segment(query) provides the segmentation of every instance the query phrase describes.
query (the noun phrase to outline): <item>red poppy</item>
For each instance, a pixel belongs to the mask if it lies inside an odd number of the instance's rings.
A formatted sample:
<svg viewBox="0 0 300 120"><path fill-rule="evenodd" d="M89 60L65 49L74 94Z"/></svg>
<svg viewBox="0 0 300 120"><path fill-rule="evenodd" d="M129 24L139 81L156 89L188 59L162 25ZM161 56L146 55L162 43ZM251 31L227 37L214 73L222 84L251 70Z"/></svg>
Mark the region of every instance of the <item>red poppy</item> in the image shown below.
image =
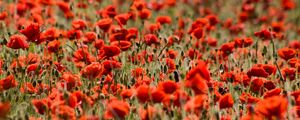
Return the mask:
<svg viewBox="0 0 300 120"><path fill-rule="evenodd" d="M158 16L156 19L156 23L163 24L171 24L172 22L172 20L170 16Z"/></svg>
<svg viewBox="0 0 300 120"><path fill-rule="evenodd" d="M289 47L295 49L300 49L300 41L298 40L294 40L289 42Z"/></svg>
<svg viewBox="0 0 300 120"><path fill-rule="evenodd" d="M159 44L160 42L156 35L152 34L148 34L144 36L144 40L147 45L155 44Z"/></svg>
<svg viewBox="0 0 300 120"><path fill-rule="evenodd" d="M142 85L138 87L137 90L136 97L138 98L139 102L143 103L147 102L150 98L150 87L147 85Z"/></svg>
<svg viewBox="0 0 300 120"><path fill-rule="evenodd" d="M189 112L193 112L198 113L206 107L204 106L208 103L205 103L207 99L208 99L206 95L198 95L196 96L191 99L184 105L184 109Z"/></svg>
<svg viewBox="0 0 300 120"><path fill-rule="evenodd" d="M231 94L229 93L226 94L220 98L219 103L219 105L220 109L229 108L233 107L234 101Z"/></svg>
<svg viewBox="0 0 300 120"><path fill-rule="evenodd" d="M187 87L193 88L192 89L195 93L196 94L206 94L208 93L208 89L207 80L206 82L205 78L201 77L201 74L197 73L194 75L192 76L194 77L188 77L190 78L186 80L185 85Z"/></svg>
<svg viewBox="0 0 300 120"><path fill-rule="evenodd" d="M122 64L120 62L113 60L105 60L102 64L104 69L103 72L104 76L105 75L111 72L112 69L117 69L122 67Z"/></svg>
<svg viewBox="0 0 300 120"><path fill-rule="evenodd" d="M228 55L232 53L234 49L234 42L228 42L230 43L226 43L222 45L220 49L222 50L220 51L222 51L226 54Z"/></svg>
<svg viewBox="0 0 300 120"><path fill-rule="evenodd" d="M81 30L86 28L87 26L87 25L86 21L80 19L72 21L72 25L73 29L77 30Z"/></svg>
<svg viewBox="0 0 300 120"><path fill-rule="evenodd" d="M130 107L128 103L123 101L113 100L107 104L107 106L104 117L106 119L113 119L111 118L119 119L123 119L128 115L130 111Z"/></svg>
<svg viewBox="0 0 300 120"><path fill-rule="evenodd" d="M154 107L150 106L146 107L148 108L142 109L143 108L139 109L139 115L141 120L150 120L154 119L157 111Z"/></svg>
<svg viewBox="0 0 300 120"><path fill-rule="evenodd" d="M104 18L96 22L96 26L97 26L105 32L109 32L108 31L110 28L113 22L112 19L108 18Z"/></svg>
<svg viewBox="0 0 300 120"><path fill-rule="evenodd" d="M172 94L177 90L179 89L179 85L174 81L168 80L166 81L160 82L158 86L158 89L162 89L166 94Z"/></svg>
<svg viewBox="0 0 300 120"><path fill-rule="evenodd" d="M76 87L77 86L81 86L82 82L81 84L80 77L78 75L74 75L70 73L63 73L62 77L59 79L61 79L61 83L60 83L62 87L67 88L65 89L70 90Z"/></svg>
<svg viewBox="0 0 300 120"><path fill-rule="evenodd" d="M129 98L130 99L134 94L134 90L132 89L124 89L123 91L122 89L121 95L123 99Z"/></svg>
<svg viewBox="0 0 300 120"><path fill-rule="evenodd" d="M283 119L283 118L287 111L288 107L288 103L287 99L281 96L273 96L264 99L258 102L255 109L258 113L266 118L270 119L275 117L278 118Z"/></svg>
<svg viewBox="0 0 300 120"><path fill-rule="evenodd" d="M35 108L36 112L40 114L44 114L45 112L48 108L47 102L46 99L33 99L31 102Z"/></svg>
<svg viewBox="0 0 300 120"><path fill-rule="evenodd" d="M7 43L7 47L14 49L25 49L29 48L29 45L26 40L27 40L26 37L25 37L21 35L13 35L12 37L11 35L9 42Z"/></svg>
<svg viewBox="0 0 300 120"><path fill-rule="evenodd" d="M139 10L139 15L140 19L144 19L142 20L146 19L149 19L151 16L151 11L148 9L145 8L143 9L140 11Z"/></svg>
<svg viewBox="0 0 300 120"><path fill-rule="evenodd" d="M3 11L4 12L0 13L0 20L3 20L8 16L7 12Z"/></svg>
<svg viewBox="0 0 300 120"><path fill-rule="evenodd" d="M271 96L276 96L280 95L281 91L282 91L281 88L275 88L277 89L273 89L268 91L264 93L264 98L273 97Z"/></svg>
<svg viewBox="0 0 300 120"><path fill-rule="evenodd" d="M296 55L296 51L294 49L288 48L282 48L278 50L278 53L279 57L280 57L285 60L287 61L288 60L292 58Z"/></svg>
<svg viewBox="0 0 300 120"><path fill-rule="evenodd" d="M281 72L283 77L286 79L289 78L289 80L292 80L290 81L295 80L296 74L296 69L294 68L283 68Z"/></svg>
<svg viewBox="0 0 300 120"><path fill-rule="evenodd" d="M0 80L0 91L7 90L11 88L13 88L17 86L18 84L13 75L11 75L7 76L7 77Z"/></svg>
<svg viewBox="0 0 300 120"><path fill-rule="evenodd" d="M66 33L66 37L72 40L76 39L80 39L83 35L83 32L81 30L77 30L71 29L72 30L68 30Z"/></svg>
<svg viewBox="0 0 300 120"><path fill-rule="evenodd" d="M264 71L266 70L262 68L264 67L258 66L253 66L247 73L248 76L250 77L254 76L259 77L265 77L265 78L269 76L268 72Z"/></svg>
<svg viewBox="0 0 300 120"><path fill-rule="evenodd" d="M120 14L115 16L114 19L116 19L116 20L121 27L124 25L126 25L129 18L129 14L125 14L127 13L123 14Z"/></svg>
<svg viewBox="0 0 300 120"><path fill-rule="evenodd" d="M11 108L11 106L9 102L4 102L6 103L0 103L0 118L4 118L4 120L7 116Z"/></svg>
<svg viewBox="0 0 300 120"><path fill-rule="evenodd" d="M36 23L32 23L26 27L24 28L26 29L20 30L20 34L21 33L27 37L28 41L37 43L38 44L42 42L40 38L40 25Z"/></svg>
<svg viewBox="0 0 300 120"><path fill-rule="evenodd" d="M192 34L195 38L199 39L203 37L204 37L204 32L203 28L199 27L195 29L194 29L192 33Z"/></svg>
<svg viewBox="0 0 300 120"><path fill-rule="evenodd" d="M125 51L129 49L132 45L132 43L128 41L120 40L122 41L115 41L111 42L111 45L116 46L117 46L123 51Z"/></svg>
<svg viewBox="0 0 300 120"><path fill-rule="evenodd" d="M265 29L260 30L262 31L256 32L254 34L255 36L260 38L264 40L269 40L273 37L271 36L274 36L274 33L269 31Z"/></svg>
<svg viewBox="0 0 300 120"><path fill-rule="evenodd" d="M100 12L101 16L104 18L112 17L110 18L112 18L117 15L116 8L114 5L109 5L106 7L101 11Z"/></svg>
<svg viewBox="0 0 300 120"><path fill-rule="evenodd" d="M84 38L83 42L86 43L90 43L96 40L97 38L97 34L94 32L86 32L84 36Z"/></svg>
<svg viewBox="0 0 300 120"><path fill-rule="evenodd" d="M199 64L194 68L192 69L187 73L186 78L187 80L191 79L198 74L206 81L210 81L210 73L208 69L207 70L207 66L205 62L204 61L200 61L196 64Z"/></svg>
<svg viewBox="0 0 300 120"><path fill-rule="evenodd" d="M94 62L90 64L81 70L81 72L82 76L89 79L90 80L92 80L100 76L102 71L102 69L103 69L101 64L97 62Z"/></svg>
<svg viewBox="0 0 300 120"><path fill-rule="evenodd" d="M65 105L60 105L56 106L54 110L51 110L55 112L52 114L55 114L51 116L52 118L50 119L65 119L72 120L76 120L76 114L74 109L69 106Z"/></svg>
<svg viewBox="0 0 300 120"><path fill-rule="evenodd" d="M99 58L103 59L107 59L118 55L120 54L121 50L119 47L115 46L111 45L113 46L104 46L98 53Z"/></svg>
<svg viewBox="0 0 300 120"><path fill-rule="evenodd" d="M250 38L237 38L234 40L235 46L237 46L241 48L243 47L247 47L253 44L253 39L249 37Z"/></svg>
<svg viewBox="0 0 300 120"><path fill-rule="evenodd" d="M47 44L47 48L50 53L55 53L59 50L60 44L61 43L57 40L53 40L55 41L51 41Z"/></svg>
<svg viewBox="0 0 300 120"><path fill-rule="evenodd" d="M104 41L101 39L97 39L99 40L95 40L94 45L94 47L98 49L102 49L103 46L104 48Z"/></svg>
<svg viewBox="0 0 300 120"><path fill-rule="evenodd" d="M151 92L151 101L155 103L159 103L162 102L166 95L166 93L162 90L164 89L155 88L157 89L153 89Z"/></svg>
<svg viewBox="0 0 300 120"><path fill-rule="evenodd" d="M264 79L258 78L254 78L251 82L251 84L250 89L254 92L260 92L258 91L262 90L262 86L264 85Z"/></svg>
<svg viewBox="0 0 300 120"><path fill-rule="evenodd" d="M168 72L167 70L168 73L173 73L176 69L176 65L174 61L172 60L174 59L166 58L166 64L168 68Z"/></svg>
<svg viewBox="0 0 300 120"><path fill-rule="evenodd" d="M241 96L239 98L242 103L252 104L255 103L256 103L261 99L254 97L248 93L243 92Z"/></svg>

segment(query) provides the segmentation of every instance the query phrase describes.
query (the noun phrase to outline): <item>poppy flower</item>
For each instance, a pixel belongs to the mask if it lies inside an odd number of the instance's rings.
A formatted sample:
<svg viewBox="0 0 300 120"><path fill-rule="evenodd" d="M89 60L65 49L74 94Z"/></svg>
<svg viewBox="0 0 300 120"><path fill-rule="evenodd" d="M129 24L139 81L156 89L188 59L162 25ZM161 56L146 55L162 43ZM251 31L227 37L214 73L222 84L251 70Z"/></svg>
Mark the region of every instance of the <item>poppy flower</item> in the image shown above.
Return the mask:
<svg viewBox="0 0 300 120"><path fill-rule="evenodd" d="M292 58L296 55L296 51L294 49L288 48L282 48L278 50L278 53L279 57L280 57L285 60L287 61L288 60Z"/></svg>
<svg viewBox="0 0 300 120"><path fill-rule="evenodd" d="M150 24L147 26L147 30L151 31L150 32L150 33L154 33L160 30L161 26L160 24Z"/></svg>
<svg viewBox="0 0 300 120"><path fill-rule="evenodd" d="M17 86L18 84L13 75L10 75L0 80L0 91L7 90L11 88L13 88Z"/></svg>
<svg viewBox="0 0 300 120"><path fill-rule="evenodd" d="M62 1L58 1L57 3L56 1L56 5L61 9L59 10L63 11L65 17L69 19L69 18L73 18L74 16L74 15L71 10L69 3Z"/></svg>
<svg viewBox="0 0 300 120"><path fill-rule="evenodd" d="M95 57L90 54L87 49L88 48L81 48L77 50L73 53L73 60L75 63L86 62L88 64L89 64L95 61Z"/></svg>
<svg viewBox="0 0 300 120"><path fill-rule="evenodd" d="M34 87L32 83L28 82L24 84L23 84L21 88L20 87L20 91L23 93L26 93L33 94L38 92L38 90Z"/></svg>
<svg viewBox="0 0 300 120"><path fill-rule="evenodd" d="M264 93L264 98L273 97L271 96L276 96L280 95L281 91L282 91L281 88L275 88L277 89L273 89L268 91Z"/></svg>
<svg viewBox="0 0 300 120"><path fill-rule="evenodd" d="M234 40L235 46L241 47L239 48L246 47L247 47L253 44L253 39L251 38L237 38Z"/></svg>
<svg viewBox="0 0 300 120"><path fill-rule="evenodd" d="M65 119L72 120L76 120L76 114L74 109L67 105L57 105L59 106L55 107L55 109L51 111L55 111L51 117L53 117L50 119Z"/></svg>
<svg viewBox="0 0 300 120"><path fill-rule="evenodd" d="M102 64L104 69L102 74L107 75L105 74L109 74L111 71L111 70L121 68L122 66L123 65L119 62L114 60L105 60L105 62L104 60Z"/></svg>
<svg viewBox="0 0 300 120"><path fill-rule="evenodd" d="M260 78L254 78L251 82L251 84L250 89L254 92L259 92L264 84L264 79Z"/></svg>
<svg viewBox="0 0 300 120"><path fill-rule="evenodd" d="M40 38L38 38L42 40L40 41L52 41L58 38L60 34L60 31L53 27L49 28L46 30L42 32L41 31Z"/></svg>
<svg viewBox="0 0 300 120"><path fill-rule="evenodd" d="M82 84L78 75L76 75L69 73L63 73L63 74L60 79L61 79L61 83L62 87L67 88L65 89L70 90L76 87L77 86L81 86L81 84Z"/></svg>
<svg viewBox="0 0 300 120"><path fill-rule="evenodd" d="M184 109L189 112L193 112L193 111L197 113L198 113L202 110L205 109L205 105L208 103L205 103L207 99L208 99L206 95L198 95L196 96L191 99L184 105Z"/></svg>
<svg viewBox="0 0 300 120"><path fill-rule="evenodd" d="M264 40L269 40L273 37L271 36L274 36L274 33L269 31L265 29L260 30L262 31L256 32L254 34L255 36L260 38Z"/></svg>
<svg viewBox="0 0 300 120"><path fill-rule="evenodd" d="M171 24L172 22L172 20L170 16L158 16L156 19L156 23L158 23L162 25L165 24Z"/></svg>
<svg viewBox="0 0 300 120"><path fill-rule="evenodd" d="M137 91L136 96L139 101L139 102L143 103L147 102L150 98L150 87L147 85L142 85L138 87L136 91Z"/></svg>
<svg viewBox="0 0 300 120"><path fill-rule="evenodd" d="M4 11L0 13L0 20L4 20L8 15L7 12Z"/></svg>
<svg viewBox="0 0 300 120"><path fill-rule="evenodd" d="M256 111L261 115L268 119L275 118L273 117L279 118L283 118L287 111L288 107L288 103L287 99L281 96L271 96L273 97L269 97L262 100L257 103L255 110Z"/></svg>
<svg viewBox="0 0 300 120"><path fill-rule="evenodd" d="M144 109L142 108L139 109L139 115L141 120L149 120L154 119L157 111L155 108L156 107L149 106L148 107Z"/></svg>
<svg viewBox="0 0 300 120"><path fill-rule="evenodd" d="M177 83L174 81L168 80L166 81L160 82L158 86L158 89L162 89L166 94L171 94L175 92L179 87Z"/></svg>
<svg viewBox="0 0 300 120"><path fill-rule="evenodd" d="M220 49L222 50L220 51L222 51L228 55L232 53L234 49L234 42L228 42L230 43L226 43L222 45Z"/></svg>
<svg viewBox="0 0 300 120"><path fill-rule="evenodd" d="M83 36L83 32L81 30L77 30L71 29L72 30L68 30L66 33L66 37L70 39L70 40L79 39Z"/></svg>
<svg viewBox="0 0 300 120"><path fill-rule="evenodd" d="M248 76L250 77L254 76L259 77L265 77L265 78L269 76L268 72L264 71L266 70L262 68L264 67L258 66L253 66L247 73Z"/></svg>
<svg viewBox="0 0 300 120"><path fill-rule="evenodd" d="M82 42L86 43L90 43L96 40L97 38L97 34L94 32L86 32L84 36L84 41Z"/></svg>
<svg viewBox="0 0 300 120"><path fill-rule="evenodd" d="M226 94L220 98L219 103L219 105L220 109L229 108L233 107L234 101L231 94L229 93Z"/></svg>
<svg viewBox="0 0 300 120"><path fill-rule="evenodd" d="M243 92L241 96L239 98L242 103L252 104L255 103L256 103L261 99L254 97L248 93Z"/></svg>
<svg viewBox="0 0 300 120"><path fill-rule="evenodd" d="M168 58L166 60L166 64L168 68L168 71L166 72L170 73L174 72L176 69L176 64L175 63L172 59Z"/></svg>
<svg viewBox="0 0 300 120"><path fill-rule="evenodd" d="M100 76L102 71L102 69L103 69L101 64L97 62L94 62L90 64L81 70L81 75L84 77L88 78L90 80L94 79Z"/></svg>
<svg viewBox="0 0 300 120"><path fill-rule="evenodd" d="M42 114L44 114L48 108L47 102L46 99L33 99L31 102L33 105L37 113Z"/></svg>
<svg viewBox="0 0 300 120"><path fill-rule="evenodd" d="M101 11L100 12L100 13L103 18L107 18L110 17L112 18L116 16L117 14L116 10L116 6L113 5L109 5L107 6Z"/></svg>
<svg viewBox="0 0 300 120"><path fill-rule="evenodd" d="M121 95L123 99L127 99L126 98L130 99L134 94L134 90L132 89L124 89L123 91L122 89Z"/></svg>
<svg viewBox="0 0 300 120"><path fill-rule="evenodd" d="M11 106L9 102L4 102L6 103L0 103L0 118L6 118L11 108Z"/></svg>
<svg viewBox="0 0 300 120"><path fill-rule="evenodd" d="M154 89L152 89L150 98L152 102L157 103L159 103L163 101L166 95L166 93L162 90L164 89L156 88Z"/></svg>
<svg viewBox="0 0 300 120"><path fill-rule="evenodd" d="M25 49L29 48L29 45L26 40L27 40L26 37L25 37L21 35L12 35L6 46L13 49Z"/></svg>
<svg viewBox="0 0 300 120"><path fill-rule="evenodd" d="M47 48L50 53L55 53L59 50L60 44L61 43L57 40L53 40L55 41L52 41L47 44Z"/></svg>
<svg viewBox="0 0 300 120"><path fill-rule="evenodd" d="M195 29L194 29L192 33L192 34L195 38L199 39L203 37L204 37L204 32L203 28L199 27Z"/></svg>
<svg viewBox="0 0 300 120"><path fill-rule="evenodd" d="M122 40L123 41L115 41L111 42L111 45L117 46L123 51L125 51L129 49L132 45L132 43L131 42Z"/></svg>
<svg viewBox="0 0 300 120"><path fill-rule="evenodd" d="M144 20L145 19L149 19L151 16L151 11L149 9L145 8L143 9L140 11L139 10L139 14L138 14L140 18L140 19Z"/></svg>
<svg viewBox="0 0 300 120"><path fill-rule="evenodd" d="M111 45L112 46L103 46L103 47L102 51L101 49L98 55L100 58L109 58L119 55L121 53L121 49L119 47Z"/></svg>
<svg viewBox="0 0 300 120"><path fill-rule="evenodd" d="M139 77L144 75L145 73L144 69L142 68L136 68L132 70L132 76L135 77Z"/></svg>
<svg viewBox="0 0 300 120"><path fill-rule="evenodd" d="M294 41L290 41L288 46L290 47L288 48L299 49L300 49L300 41L298 40L292 40Z"/></svg>
<svg viewBox="0 0 300 120"><path fill-rule="evenodd" d="M25 28L25 29L20 30L20 34L21 33L26 36L28 41L37 43L38 44L42 42L44 42L39 39L40 37L40 25L36 23L32 23L26 27Z"/></svg>
<svg viewBox="0 0 300 120"><path fill-rule="evenodd" d="M144 36L144 40L147 45L155 44L159 44L160 42L156 35L152 34L148 34Z"/></svg>
<svg viewBox="0 0 300 120"><path fill-rule="evenodd" d="M192 69L187 73L186 78L187 80L191 79L198 74L205 80L208 81L210 81L210 73L205 62L204 61L200 61L196 64L199 64L194 68Z"/></svg>
<svg viewBox="0 0 300 120"><path fill-rule="evenodd" d="M96 22L96 26L97 26L105 32L109 32L108 31L110 28L113 22L112 19L108 18L104 18Z"/></svg>
<svg viewBox="0 0 300 120"><path fill-rule="evenodd" d="M293 80L295 80L296 74L296 69L294 68L283 68L281 72L283 77L286 79L286 78L290 78L288 79L292 81Z"/></svg>
<svg viewBox="0 0 300 120"><path fill-rule="evenodd" d="M86 21L79 19L77 20L72 21L72 28L76 30L81 30L86 28L87 26L87 25Z"/></svg>
<svg viewBox="0 0 300 120"><path fill-rule="evenodd" d="M125 14L127 13L123 14L119 14L114 17L115 20L116 18L116 20L121 27L124 25L126 25L128 20L129 20L129 14Z"/></svg>
<svg viewBox="0 0 300 120"><path fill-rule="evenodd" d="M193 75L193 77L188 77L190 78L186 80L185 85L187 87L192 89L195 93L196 94L206 94L208 93L208 89L207 80L206 82L205 78L201 77L201 74L195 73L197 74Z"/></svg>
<svg viewBox="0 0 300 120"><path fill-rule="evenodd" d="M98 49L102 49L102 48L104 45L104 41L101 39L99 39L95 41L93 45L94 45L94 47Z"/></svg>
<svg viewBox="0 0 300 120"><path fill-rule="evenodd" d="M119 119L123 119L128 115L130 111L130 107L128 103L123 101L115 100L112 101L107 104L107 106L104 116L105 119L113 119L111 118Z"/></svg>

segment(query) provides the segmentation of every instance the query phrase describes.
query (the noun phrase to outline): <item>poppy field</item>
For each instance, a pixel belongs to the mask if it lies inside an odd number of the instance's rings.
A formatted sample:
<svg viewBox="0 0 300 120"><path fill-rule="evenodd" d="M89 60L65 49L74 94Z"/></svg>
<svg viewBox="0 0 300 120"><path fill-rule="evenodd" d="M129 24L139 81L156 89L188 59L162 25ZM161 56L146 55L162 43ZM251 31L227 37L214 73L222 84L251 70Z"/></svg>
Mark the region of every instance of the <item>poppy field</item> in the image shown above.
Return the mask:
<svg viewBox="0 0 300 120"><path fill-rule="evenodd" d="M0 120L124 120L133 120L137 119L146 120L201 120L294 120L300 118L300 0L295 0L0 0Z"/></svg>

